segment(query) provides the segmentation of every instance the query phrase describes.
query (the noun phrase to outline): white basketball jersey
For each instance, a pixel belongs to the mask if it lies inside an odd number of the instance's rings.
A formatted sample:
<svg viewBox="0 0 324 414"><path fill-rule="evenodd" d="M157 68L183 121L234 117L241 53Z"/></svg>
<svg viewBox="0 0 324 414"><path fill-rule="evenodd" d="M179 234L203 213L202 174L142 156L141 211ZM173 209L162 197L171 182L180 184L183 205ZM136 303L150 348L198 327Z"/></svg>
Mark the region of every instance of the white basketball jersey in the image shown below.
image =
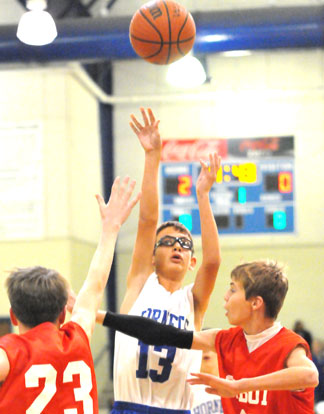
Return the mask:
<svg viewBox="0 0 324 414"><path fill-rule="evenodd" d="M168 346L149 346L127 335L116 331L114 363L114 393L115 401L123 401L168 409L190 410L191 393L190 386L186 381L190 373L200 371L201 357L201 351L186 350ZM140 294L129 313L133 315L139 315L150 318L169 325L188 330L194 330L194 310L192 290L192 284L187 286L172 293L166 290L159 282L156 273L151 273Z"/></svg>

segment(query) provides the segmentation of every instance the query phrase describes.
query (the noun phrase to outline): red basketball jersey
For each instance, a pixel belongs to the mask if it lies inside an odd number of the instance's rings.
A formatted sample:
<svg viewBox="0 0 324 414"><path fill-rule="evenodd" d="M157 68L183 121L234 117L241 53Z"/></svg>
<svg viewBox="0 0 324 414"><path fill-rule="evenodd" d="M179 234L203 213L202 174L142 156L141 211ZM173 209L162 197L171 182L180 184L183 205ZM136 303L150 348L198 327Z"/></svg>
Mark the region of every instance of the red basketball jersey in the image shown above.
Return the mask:
<svg viewBox="0 0 324 414"><path fill-rule="evenodd" d="M219 373L222 378L232 379L237 380L243 378L255 377L271 373L285 368L285 361L292 350L298 345L302 345L306 349L307 355L311 358L309 347L306 341L298 335L284 327L273 337L254 351L249 353L242 328L238 327L220 331L216 336L215 345L216 351L219 356ZM233 398L222 398L222 403L225 414L314 414L314 390L309 388L299 392L287 391L254 391L242 393Z"/></svg>
<svg viewBox="0 0 324 414"><path fill-rule="evenodd" d="M10 364L10 372L0 388L0 413L29 414L64 414L68 412L75 414L98 414L98 406L97 389L93 361L88 339L83 329L77 323L69 322L62 326L60 330L52 323L47 322L39 325L22 335L10 334L0 338L0 347L4 349L7 354Z"/></svg>

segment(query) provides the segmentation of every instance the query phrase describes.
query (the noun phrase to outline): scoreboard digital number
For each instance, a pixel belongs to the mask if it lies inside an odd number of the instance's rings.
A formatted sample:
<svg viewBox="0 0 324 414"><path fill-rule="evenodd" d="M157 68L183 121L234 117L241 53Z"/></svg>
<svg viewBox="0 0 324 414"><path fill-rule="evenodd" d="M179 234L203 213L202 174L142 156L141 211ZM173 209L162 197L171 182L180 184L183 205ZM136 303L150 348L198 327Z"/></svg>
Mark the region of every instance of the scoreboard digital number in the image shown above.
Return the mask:
<svg viewBox="0 0 324 414"><path fill-rule="evenodd" d="M294 166L293 137L272 137L270 138L195 140L167 140L163 144L161 171L162 215L163 221L172 220L177 220L181 222L195 235L200 234L200 223L195 184L200 172L200 166L199 159L208 160L208 154L216 150L222 157L222 165L217 174L216 181L210 192L210 198L214 216L221 234L293 233L295 229L294 204Z"/></svg>

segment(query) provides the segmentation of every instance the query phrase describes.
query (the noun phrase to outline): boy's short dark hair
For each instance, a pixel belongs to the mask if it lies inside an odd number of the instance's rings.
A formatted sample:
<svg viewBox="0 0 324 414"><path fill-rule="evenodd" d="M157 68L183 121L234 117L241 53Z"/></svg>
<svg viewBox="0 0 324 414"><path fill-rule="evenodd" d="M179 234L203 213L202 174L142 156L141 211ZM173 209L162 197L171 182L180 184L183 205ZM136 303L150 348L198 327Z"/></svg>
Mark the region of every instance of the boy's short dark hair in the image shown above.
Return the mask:
<svg viewBox="0 0 324 414"><path fill-rule="evenodd" d="M57 271L39 266L33 267L19 268L10 273L6 281L6 285L10 304L14 314L20 322L29 327L34 327L44 322L55 322L67 303L68 295L68 286L67 282Z"/></svg>
<svg viewBox="0 0 324 414"><path fill-rule="evenodd" d="M288 288L288 280L284 273L282 268L274 261L265 261L261 260L242 264L234 268L231 273L231 278L242 283L245 293L246 300L252 297L260 296L263 298L265 305L265 316L275 320L283 304Z"/></svg>
<svg viewBox="0 0 324 414"><path fill-rule="evenodd" d="M194 246L192 236L190 232L186 226L181 223L177 221L165 221L167 222L163 222L157 229L156 232L156 236L164 229L170 227L172 227L180 232L185 234L189 237L192 242L192 255L194 252Z"/></svg>

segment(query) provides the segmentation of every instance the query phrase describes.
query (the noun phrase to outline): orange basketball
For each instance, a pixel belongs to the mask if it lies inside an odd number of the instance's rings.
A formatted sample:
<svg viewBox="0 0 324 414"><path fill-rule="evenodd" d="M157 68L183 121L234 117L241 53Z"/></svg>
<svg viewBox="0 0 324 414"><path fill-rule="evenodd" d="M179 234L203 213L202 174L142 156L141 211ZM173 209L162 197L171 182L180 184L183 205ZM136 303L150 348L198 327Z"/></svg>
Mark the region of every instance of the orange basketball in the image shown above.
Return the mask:
<svg viewBox="0 0 324 414"><path fill-rule="evenodd" d="M129 30L130 41L135 52L142 58L151 63L163 65L169 64L183 57L192 49L195 39L196 32L195 23L190 13L181 5L171 0L158 0L154 1L150 1L142 6L136 12L132 18Z"/></svg>

